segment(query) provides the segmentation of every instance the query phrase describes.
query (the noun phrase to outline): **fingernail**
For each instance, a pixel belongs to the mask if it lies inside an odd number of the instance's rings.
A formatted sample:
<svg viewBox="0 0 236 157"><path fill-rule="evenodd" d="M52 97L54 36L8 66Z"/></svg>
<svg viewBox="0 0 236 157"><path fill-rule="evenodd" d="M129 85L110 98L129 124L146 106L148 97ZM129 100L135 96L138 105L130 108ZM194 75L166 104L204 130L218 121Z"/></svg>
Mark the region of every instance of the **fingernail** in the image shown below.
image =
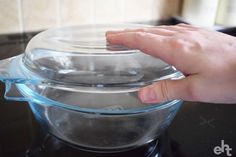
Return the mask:
<svg viewBox="0 0 236 157"><path fill-rule="evenodd" d="M157 97L155 92L154 89L150 88L145 88L144 90L143 88L140 94L140 98L142 102L147 103L152 103L157 102Z"/></svg>
<svg viewBox="0 0 236 157"><path fill-rule="evenodd" d="M113 34L113 32L111 31L107 31L105 34L105 36L108 36Z"/></svg>
<svg viewBox="0 0 236 157"><path fill-rule="evenodd" d="M113 36L120 33L122 31L107 31L105 34L106 37L110 36L108 37Z"/></svg>
<svg viewBox="0 0 236 157"><path fill-rule="evenodd" d="M106 36L107 38L111 38L115 36L114 34L107 34Z"/></svg>
<svg viewBox="0 0 236 157"><path fill-rule="evenodd" d="M113 43L112 42L114 39L114 35L108 35L107 34L106 39L109 43Z"/></svg>
<svg viewBox="0 0 236 157"><path fill-rule="evenodd" d="M106 34L112 34L122 32L120 31L107 31Z"/></svg>

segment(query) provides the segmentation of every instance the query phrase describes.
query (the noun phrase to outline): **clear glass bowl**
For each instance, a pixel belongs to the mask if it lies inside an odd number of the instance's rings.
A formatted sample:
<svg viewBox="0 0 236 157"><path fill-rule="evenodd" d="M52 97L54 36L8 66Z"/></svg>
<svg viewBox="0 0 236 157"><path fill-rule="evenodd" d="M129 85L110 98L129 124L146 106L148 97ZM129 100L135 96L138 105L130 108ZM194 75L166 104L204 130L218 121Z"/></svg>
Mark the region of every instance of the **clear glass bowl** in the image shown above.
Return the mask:
<svg viewBox="0 0 236 157"><path fill-rule="evenodd" d="M145 27L142 25L130 25L93 25L69 27L54 29L43 32L33 38L28 45L22 61L26 68L28 70L49 84L40 87L30 86L31 89L44 96L53 100L67 104L93 109L106 108L114 106L119 99L120 109L127 109L140 107L142 105L132 93L136 92L139 88L160 80L167 79L177 79L183 75L172 66L167 64L159 59L148 55L137 50L132 49L119 45L110 45L105 38L105 34L107 30L118 30L128 28L136 28ZM61 100L61 95L69 95L69 97L77 97L79 101ZM54 95L55 91L60 94L56 96ZM124 93L130 93L131 95L127 95ZM105 97L107 101L103 101Z"/></svg>
<svg viewBox="0 0 236 157"><path fill-rule="evenodd" d="M48 132L63 140L77 145L87 150L109 152L122 151L140 146L153 140L169 125L181 105L182 100L175 100L158 104L143 104L139 99L137 95L138 90L142 87L164 79L179 79L184 76L172 66L158 59L136 50L119 45L111 45L105 41L105 32L108 30L118 30L128 28L136 28L145 27L142 25L88 25L86 26L80 26L59 28L48 30L37 35L31 40L27 46L25 53L15 57L0 61L0 79L6 83L6 89L5 98L18 101L28 101L33 112L40 123Z"/></svg>

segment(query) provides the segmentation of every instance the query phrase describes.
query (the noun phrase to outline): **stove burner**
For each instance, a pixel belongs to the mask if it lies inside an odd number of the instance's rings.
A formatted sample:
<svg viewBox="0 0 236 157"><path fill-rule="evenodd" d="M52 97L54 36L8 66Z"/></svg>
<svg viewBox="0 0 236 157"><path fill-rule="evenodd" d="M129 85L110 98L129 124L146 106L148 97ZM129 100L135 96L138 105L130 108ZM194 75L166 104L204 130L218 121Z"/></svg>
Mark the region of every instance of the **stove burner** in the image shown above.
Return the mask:
<svg viewBox="0 0 236 157"><path fill-rule="evenodd" d="M158 140L155 140L143 146L139 147L135 149L124 152L112 153L103 153L89 152L76 146L63 141L52 135L48 134L47 134L39 141L35 141L30 149L29 149L25 152L24 157L66 157L64 156L73 157L79 157L77 156L86 157L133 157L131 156L140 157L162 157L166 149L165 147L168 146L162 142L167 141L169 140L162 140L166 137L163 138L163 134ZM165 133L164 136L166 136Z"/></svg>

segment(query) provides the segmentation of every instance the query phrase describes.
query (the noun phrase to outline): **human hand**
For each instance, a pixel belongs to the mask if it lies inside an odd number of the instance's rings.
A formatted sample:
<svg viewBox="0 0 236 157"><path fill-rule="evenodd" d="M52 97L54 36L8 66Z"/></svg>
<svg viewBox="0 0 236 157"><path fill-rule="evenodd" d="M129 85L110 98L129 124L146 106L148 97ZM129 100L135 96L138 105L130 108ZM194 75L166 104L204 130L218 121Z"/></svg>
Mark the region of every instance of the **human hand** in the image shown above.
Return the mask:
<svg viewBox="0 0 236 157"><path fill-rule="evenodd" d="M107 41L113 44L120 44L134 49L138 49L147 54L157 57L174 66L183 73L185 74L185 78L177 80L164 80L143 88L139 92L139 97L143 103L156 103L176 99L180 99L188 101L196 101L218 103L236 103L236 38L225 34L205 29L183 24L178 24L180 25L150 27L138 29L115 31L109 31L106 33Z"/></svg>

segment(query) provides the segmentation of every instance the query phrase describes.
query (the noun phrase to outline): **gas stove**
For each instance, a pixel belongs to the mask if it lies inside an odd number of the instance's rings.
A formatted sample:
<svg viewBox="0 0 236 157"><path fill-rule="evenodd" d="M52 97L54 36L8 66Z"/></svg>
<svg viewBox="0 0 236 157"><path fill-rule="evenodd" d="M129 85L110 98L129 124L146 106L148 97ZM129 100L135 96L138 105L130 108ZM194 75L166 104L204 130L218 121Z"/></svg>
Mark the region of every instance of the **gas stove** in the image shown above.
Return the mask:
<svg viewBox="0 0 236 157"><path fill-rule="evenodd" d="M185 102L178 113L170 126L158 139L138 148L126 152L116 153L103 153L90 152L78 147L65 142L43 131L35 119L27 103L23 102L18 102L8 101L3 98L4 92L4 85L0 82L0 157L65 157L69 156L72 157L76 156L87 157L129 157L133 156L138 157L213 157L236 156L236 104L217 104L190 102ZM0 49L1 59L7 58L19 54L23 52L27 43L37 32L30 32L22 34L0 35ZM150 23L156 25L165 24L169 25L180 23L179 19L173 18L163 21L153 21ZM236 28L219 29L221 32L236 36Z"/></svg>

